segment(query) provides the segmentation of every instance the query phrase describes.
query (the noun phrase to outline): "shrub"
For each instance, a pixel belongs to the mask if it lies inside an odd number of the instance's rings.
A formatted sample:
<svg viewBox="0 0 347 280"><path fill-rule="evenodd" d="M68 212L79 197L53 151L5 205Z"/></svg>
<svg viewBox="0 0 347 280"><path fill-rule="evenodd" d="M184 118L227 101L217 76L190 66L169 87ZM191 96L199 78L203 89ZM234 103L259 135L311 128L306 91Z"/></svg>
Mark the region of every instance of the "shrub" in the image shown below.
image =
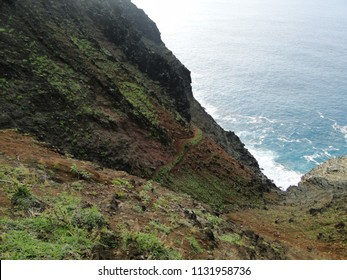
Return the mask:
<svg viewBox="0 0 347 280"><path fill-rule="evenodd" d="M72 224L78 227L82 228L86 228L87 230L91 230L95 228L99 229L106 225L106 222L103 216L95 206L92 206L94 207L83 209L78 209L73 215L72 220Z"/></svg>
<svg viewBox="0 0 347 280"><path fill-rule="evenodd" d="M64 194L55 201L53 209L51 209L50 214L51 219L55 221L58 224L72 226L89 230L95 229L99 229L105 225L106 225L106 221L103 216L95 206L87 208L82 208L80 199Z"/></svg>
<svg viewBox="0 0 347 280"><path fill-rule="evenodd" d="M1 242L0 247L0 253L1 259L89 259L93 257L93 251L96 245L109 246L101 242L106 241L109 234L103 236L104 228L106 221L103 216L95 206L83 209L80 199L64 194L50 201L51 208L46 210L38 216L29 218L21 218L14 220L7 218L0 219ZM31 198L30 190L23 188L16 192L16 197L21 198Z"/></svg>
<svg viewBox="0 0 347 280"><path fill-rule="evenodd" d="M151 198L148 194L147 191L143 190L139 192L139 195L141 200L145 205L149 205L150 201L151 203Z"/></svg>
<svg viewBox="0 0 347 280"><path fill-rule="evenodd" d="M72 183L71 182L71 187L79 191L83 189L84 187L84 186L83 182L79 181L77 181Z"/></svg>
<svg viewBox="0 0 347 280"><path fill-rule="evenodd" d="M203 253L204 251L204 250L200 245L198 241L193 237L191 236L192 237L187 237L187 241L188 240L191 247L195 253Z"/></svg>
<svg viewBox="0 0 347 280"><path fill-rule="evenodd" d="M70 170L73 174L77 176L78 179L90 180L92 178L92 174L87 171L83 169L78 168L75 164L73 164L70 169Z"/></svg>
<svg viewBox="0 0 347 280"><path fill-rule="evenodd" d="M165 225L155 221L151 221L150 224L155 229L160 231L166 234L169 234L171 231L171 227L169 227Z"/></svg>
<svg viewBox="0 0 347 280"><path fill-rule="evenodd" d="M119 178L117 178L113 180L112 183L115 186L123 186L127 188L128 189L132 189L133 187L127 180Z"/></svg>
<svg viewBox="0 0 347 280"><path fill-rule="evenodd" d="M227 242L231 244L242 245L242 239L240 235L236 233L232 233L234 234L228 234L224 235L219 238L221 240Z"/></svg>
<svg viewBox="0 0 347 280"><path fill-rule="evenodd" d="M206 218L212 225L216 226L220 226L222 224L223 220L223 219L217 216L213 215L209 213L207 213Z"/></svg>
<svg viewBox="0 0 347 280"><path fill-rule="evenodd" d="M177 251L167 248L155 235L139 232L132 232L126 231L122 233L123 245L123 249L131 253L131 258L137 258L141 256L146 259L163 260L175 259L179 259L181 257Z"/></svg>
<svg viewBox="0 0 347 280"><path fill-rule="evenodd" d="M2 241L0 245L0 253L1 259L19 259L23 260L30 259L53 259L57 260L62 259L75 259L90 258L92 255L92 249L95 245L95 241L90 237L87 231L67 225L58 225L47 216L43 215L38 217L14 220L4 218L0 220L0 227L3 232L1 237Z"/></svg>
<svg viewBox="0 0 347 280"><path fill-rule="evenodd" d="M22 210L26 210L26 211L30 209L43 210L43 206L41 202L35 197L32 194L30 188L26 185L19 185L16 189L11 199L11 203L19 209Z"/></svg>

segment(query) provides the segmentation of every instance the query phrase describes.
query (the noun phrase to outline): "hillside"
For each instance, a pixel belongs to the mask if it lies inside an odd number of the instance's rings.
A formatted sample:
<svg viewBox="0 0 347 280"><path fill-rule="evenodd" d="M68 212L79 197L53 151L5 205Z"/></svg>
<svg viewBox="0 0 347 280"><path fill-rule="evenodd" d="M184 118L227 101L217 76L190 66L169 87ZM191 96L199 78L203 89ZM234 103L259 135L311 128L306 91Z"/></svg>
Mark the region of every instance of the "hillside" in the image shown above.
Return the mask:
<svg viewBox="0 0 347 280"><path fill-rule="evenodd" d="M0 20L1 31L0 74L1 78L0 112L0 128L16 128L50 144L61 152L68 153L79 159L89 160L110 168L125 171L131 174L165 183L171 189L184 191L198 199L217 206L236 204L242 206L263 203L263 192L275 189L274 185L262 175L257 163L234 133L222 130L192 96L190 73L165 46L156 25L141 11L128 0L54 1L35 0L31 1L2 1ZM197 131L198 137L193 138Z"/></svg>
<svg viewBox="0 0 347 280"><path fill-rule="evenodd" d="M345 186L331 187L322 191L306 191L305 183L287 193L282 192L262 174L257 162L233 132L226 132L204 110L193 97L190 73L163 43L156 25L140 10L128 0L66 0L58 1L36 0L8 0L0 2L0 259L256 259L345 258L346 239L345 224ZM316 201L334 196L327 211L320 210ZM312 232L306 230L307 220L312 224ZM330 247L336 249L333 253L327 251ZM290 229L296 234L289 238Z"/></svg>
<svg viewBox="0 0 347 280"><path fill-rule="evenodd" d="M1 259L241 259L245 258L272 259L284 258L284 250L278 241L275 245L249 231L243 230L208 205L198 201L185 194L171 191L157 183L136 177L124 172L103 168L91 162L81 161L64 156L52 150L44 143L36 141L29 136L25 136L13 130L2 130L0 134L0 216L0 226L1 234L0 253Z"/></svg>
<svg viewBox="0 0 347 280"><path fill-rule="evenodd" d="M235 223L239 223L253 230L262 236L275 241L280 241L284 246L288 248L287 256L292 259L347 259L347 230L346 226L347 220L347 156L339 158L332 159L308 172L302 179L298 186L290 187L283 195L283 200L277 205L273 205L267 209L249 210L231 213L229 216Z"/></svg>
<svg viewBox="0 0 347 280"><path fill-rule="evenodd" d="M314 170L302 182L299 187L293 187L276 203L269 204L262 209L256 208L219 212L209 205L198 201L186 194L169 190L163 185L131 175L125 172L104 168L92 162L76 160L51 149L50 145L33 139L14 130L1 130L0 135L0 253L1 259L346 259L347 246L346 233L346 176L347 157L330 161Z"/></svg>

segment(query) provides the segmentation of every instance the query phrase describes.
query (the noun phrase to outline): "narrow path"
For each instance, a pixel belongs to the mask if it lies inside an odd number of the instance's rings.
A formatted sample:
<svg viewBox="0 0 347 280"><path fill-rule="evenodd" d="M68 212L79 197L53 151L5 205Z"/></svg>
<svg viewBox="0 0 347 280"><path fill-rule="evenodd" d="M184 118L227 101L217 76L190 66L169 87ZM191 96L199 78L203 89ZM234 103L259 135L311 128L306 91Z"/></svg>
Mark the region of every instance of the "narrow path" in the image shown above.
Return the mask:
<svg viewBox="0 0 347 280"><path fill-rule="evenodd" d="M188 152L189 148L197 145L200 143L203 137L203 133L199 128L195 127L193 129L193 137L180 139L178 140L176 145L177 151L176 155L172 160L168 162L163 166L159 168L153 177L154 180L160 182L165 178L168 174L182 159L187 152Z"/></svg>
<svg viewBox="0 0 347 280"><path fill-rule="evenodd" d="M177 154L181 153L186 147L187 145L190 146L194 146L198 144L202 139L202 132L199 128L195 127L193 129L193 137L180 139L177 142L177 146L176 144L177 150Z"/></svg>

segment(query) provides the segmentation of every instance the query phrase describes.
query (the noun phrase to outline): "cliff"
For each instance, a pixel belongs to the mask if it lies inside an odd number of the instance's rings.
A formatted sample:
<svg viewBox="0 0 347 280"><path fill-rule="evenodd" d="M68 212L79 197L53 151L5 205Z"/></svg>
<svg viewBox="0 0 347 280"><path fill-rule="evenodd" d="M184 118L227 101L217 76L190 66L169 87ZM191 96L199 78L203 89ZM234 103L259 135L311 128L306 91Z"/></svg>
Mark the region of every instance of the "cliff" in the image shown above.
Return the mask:
<svg viewBox="0 0 347 280"><path fill-rule="evenodd" d="M343 190L347 188L347 156L338 158L334 158L318 166L303 176L299 186L302 189L310 185L312 185L324 189L333 191L336 190Z"/></svg>
<svg viewBox="0 0 347 280"><path fill-rule="evenodd" d="M309 173L299 187L293 187L287 192L282 192L262 174L256 161L233 132L226 132L204 110L193 97L190 73L166 47L155 24L128 0L2 0L0 4L0 201L0 259L278 259L327 258L340 259L346 257L345 206L346 201L344 175L339 166L342 161L334 163L319 173ZM342 174L336 182L337 174Z"/></svg>
<svg viewBox="0 0 347 280"><path fill-rule="evenodd" d="M197 199L220 207L262 205L264 200L263 193L276 188L261 172L256 161L234 133L224 131L202 108L192 95L190 73L165 46L156 25L146 15L128 0L113 0L83 1L79 0L53 1L34 0L30 1L2 1L0 19L1 35L0 68L1 83L0 108L0 128L16 128L50 144L62 153L67 153L77 158L96 162L105 167L126 171L132 174L161 182L172 189L189 193Z"/></svg>

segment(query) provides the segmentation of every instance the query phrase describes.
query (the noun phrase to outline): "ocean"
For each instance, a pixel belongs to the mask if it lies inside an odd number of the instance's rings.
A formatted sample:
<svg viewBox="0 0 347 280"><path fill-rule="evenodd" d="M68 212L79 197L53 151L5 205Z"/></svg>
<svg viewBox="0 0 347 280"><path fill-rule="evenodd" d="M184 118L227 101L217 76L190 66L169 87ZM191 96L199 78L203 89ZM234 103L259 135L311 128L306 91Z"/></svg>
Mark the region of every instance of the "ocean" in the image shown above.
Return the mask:
<svg viewBox="0 0 347 280"><path fill-rule="evenodd" d="M327 159L347 154L347 1L340 0L166 0L132 0L138 7L143 9L156 23L161 32L164 43L192 73L192 82L194 96L224 129L233 131L238 135L258 161L264 173L280 187L284 189L299 182L302 175Z"/></svg>

